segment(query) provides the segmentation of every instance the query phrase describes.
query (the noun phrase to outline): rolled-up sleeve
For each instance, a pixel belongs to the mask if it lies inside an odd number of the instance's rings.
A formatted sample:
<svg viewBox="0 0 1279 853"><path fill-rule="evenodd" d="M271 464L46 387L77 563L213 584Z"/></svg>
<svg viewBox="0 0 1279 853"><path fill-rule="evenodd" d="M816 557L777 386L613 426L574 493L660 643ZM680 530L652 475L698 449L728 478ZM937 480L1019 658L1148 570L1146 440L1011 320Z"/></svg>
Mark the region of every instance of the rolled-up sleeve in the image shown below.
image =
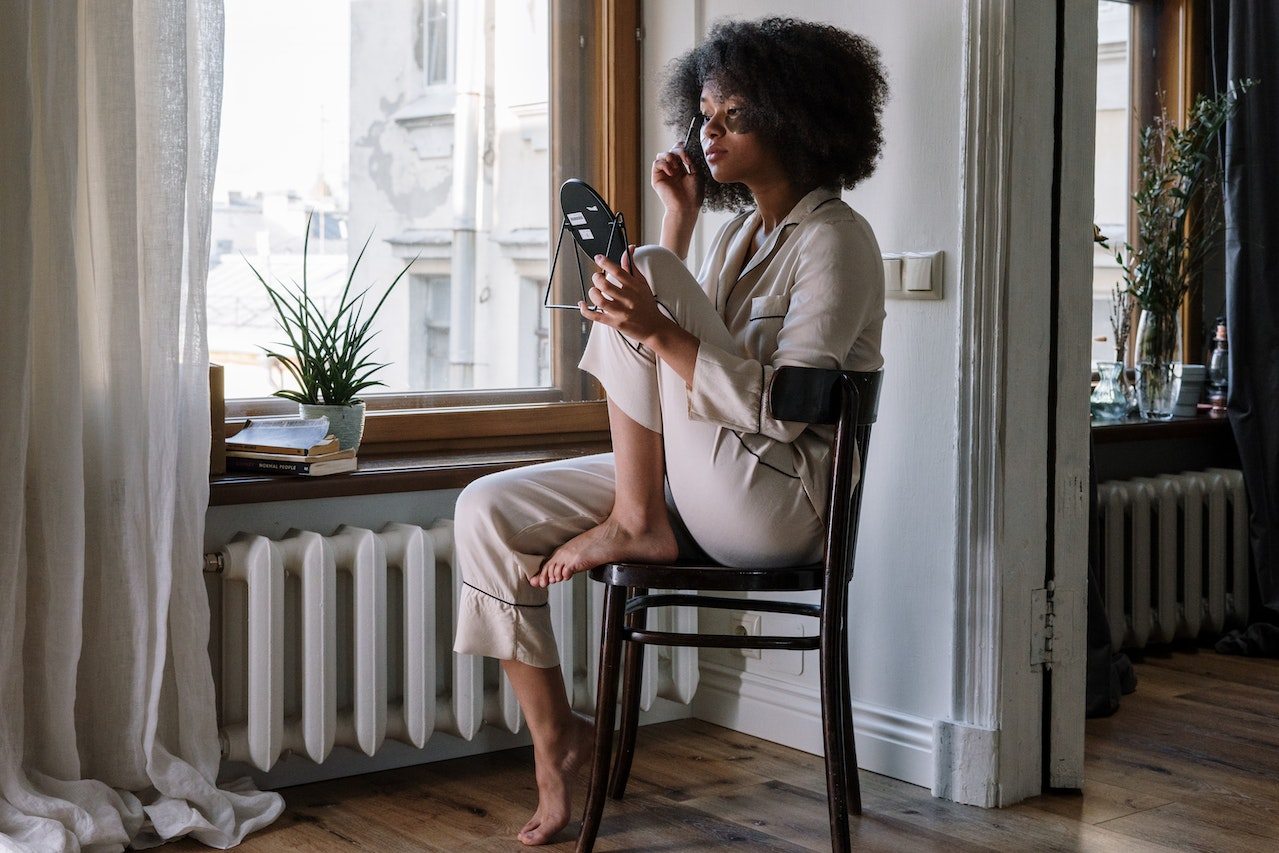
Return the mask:
<svg viewBox="0 0 1279 853"><path fill-rule="evenodd" d="M771 418L768 393L776 368L791 365L840 369L858 338L871 322L883 318L883 266L876 241L867 227L852 219L823 223L804 233L788 307L777 337L777 347L770 361L763 363L703 341L699 347L688 402L689 418L718 424L742 433L761 434L782 442L792 442L809 425Z"/></svg>

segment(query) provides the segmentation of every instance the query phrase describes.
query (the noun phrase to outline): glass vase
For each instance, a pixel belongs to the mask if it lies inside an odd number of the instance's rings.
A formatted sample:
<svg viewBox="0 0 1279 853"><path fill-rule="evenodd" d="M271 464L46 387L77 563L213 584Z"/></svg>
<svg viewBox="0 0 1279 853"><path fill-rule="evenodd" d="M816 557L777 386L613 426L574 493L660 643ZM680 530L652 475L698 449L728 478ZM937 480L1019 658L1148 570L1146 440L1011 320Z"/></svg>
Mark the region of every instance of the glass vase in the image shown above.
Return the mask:
<svg viewBox="0 0 1279 853"><path fill-rule="evenodd" d="M1173 368L1178 362L1181 349L1181 334L1179 312L1167 314L1144 310L1140 314L1137 330L1136 353L1136 388L1139 411L1142 417L1151 420L1170 420L1180 393L1181 375Z"/></svg>
<svg viewBox="0 0 1279 853"><path fill-rule="evenodd" d="M1123 382L1123 374L1124 366L1122 362L1096 362L1099 380L1089 399L1092 418L1099 421L1111 421L1120 420L1126 417L1129 405Z"/></svg>

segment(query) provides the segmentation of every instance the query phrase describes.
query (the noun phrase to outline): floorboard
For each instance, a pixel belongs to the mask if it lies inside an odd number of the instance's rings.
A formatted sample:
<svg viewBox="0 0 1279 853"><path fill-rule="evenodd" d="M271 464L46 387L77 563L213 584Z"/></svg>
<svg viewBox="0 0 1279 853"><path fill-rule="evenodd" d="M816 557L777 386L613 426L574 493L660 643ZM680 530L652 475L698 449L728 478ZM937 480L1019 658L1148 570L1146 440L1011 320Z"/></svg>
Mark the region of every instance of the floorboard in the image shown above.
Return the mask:
<svg viewBox="0 0 1279 853"><path fill-rule="evenodd" d="M1085 783L1081 792L1045 794L1004 810L985 810L934 799L925 789L865 772L861 774L865 814L851 822L856 848L871 851L1162 851L1279 851L1279 661L1232 658L1206 651L1180 650L1146 656L1135 665L1140 685L1113 717L1087 721ZM608 803L597 851L711 851L727 847L755 851L820 851L830 849L822 759L699 721L687 720L642 728L626 801ZM513 837L536 803L531 752L524 749L285 789L287 808L280 820L246 840L239 849L249 853L354 851L507 851L522 849ZM548 850L572 850L574 822ZM174 851L207 849L189 840L168 846Z"/></svg>

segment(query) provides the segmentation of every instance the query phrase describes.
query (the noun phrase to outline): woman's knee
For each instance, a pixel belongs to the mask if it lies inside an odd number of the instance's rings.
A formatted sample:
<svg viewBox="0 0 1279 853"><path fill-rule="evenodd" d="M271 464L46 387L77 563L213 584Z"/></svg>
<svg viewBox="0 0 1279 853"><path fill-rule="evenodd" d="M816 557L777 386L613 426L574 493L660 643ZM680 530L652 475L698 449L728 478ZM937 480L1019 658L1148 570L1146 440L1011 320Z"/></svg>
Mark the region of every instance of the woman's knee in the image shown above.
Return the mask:
<svg viewBox="0 0 1279 853"><path fill-rule="evenodd" d="M672 281L677 270L685 275L689 274L683 262L671 251L659 245L649 245L638 246L633 253L635 267L647 280L652 291L656 294L661 294L659 288Z"/></svg>
<svg viewBox="0 0 1279 853"><path fill-rule="evenodd" d="M505 549L517 534L531 524L543 520L551 512L538 497L546 492L546 485L529 476L527 470L513 469L488 475L473 481L463 489L456 502L454 516L455 536L459 542L487 541L490 545Z"/></svg>
<svg viewBox="0 0 1279 853"><path fill-rule="evenodd" d="M473 481L464 488L456 501L454 515L455 535L460 539L467 539L474 536L495 533L502 514L501 510L502 494L510 491L501 483L499 475L489 475Z"/></svg>

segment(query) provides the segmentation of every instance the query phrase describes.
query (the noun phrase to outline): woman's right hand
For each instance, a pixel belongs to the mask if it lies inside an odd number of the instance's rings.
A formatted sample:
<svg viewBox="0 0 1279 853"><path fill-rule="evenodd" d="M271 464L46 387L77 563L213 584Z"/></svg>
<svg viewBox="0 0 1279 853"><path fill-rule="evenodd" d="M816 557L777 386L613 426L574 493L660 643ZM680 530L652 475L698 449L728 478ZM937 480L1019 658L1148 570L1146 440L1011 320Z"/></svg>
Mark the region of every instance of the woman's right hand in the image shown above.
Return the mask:
<svg viewBox="0 0 1279 853"><path fill-rule="evenodd" d="M651 184L664 206L666 212L681 217L696 217L702 202L702 191L698 175L693 169L692 161L684 148L683 142L678 142L668 151L659 153L652 163Z"/></svg>

